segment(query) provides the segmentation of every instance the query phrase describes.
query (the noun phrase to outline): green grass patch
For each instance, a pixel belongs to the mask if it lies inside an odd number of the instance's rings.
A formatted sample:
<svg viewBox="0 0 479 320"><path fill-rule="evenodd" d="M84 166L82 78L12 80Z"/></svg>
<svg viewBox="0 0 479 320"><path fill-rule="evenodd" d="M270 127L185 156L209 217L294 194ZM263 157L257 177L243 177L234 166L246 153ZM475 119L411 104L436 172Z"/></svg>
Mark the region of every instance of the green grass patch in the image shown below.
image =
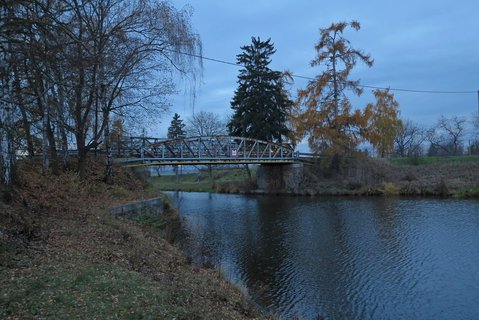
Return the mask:
<svg viewBox="0 0 479 320"><path fill-rule="evenodd" d="M159 217L146 214L142 214L137 216L133 219L142 225L146 226L150 228L154 231L158 233L162 233L165 229L169 223L166 219L161 216L159 216Z"/></svg>
<svg viewBox="0 0 479 320"><path fill-rule="evenodd" d="M469 199L473 198L475 199L479 199L479 187L475 187L477 188L463 188L459 190L458 191L454 196L455 198L462 199Z"/></svg>
<svg viewBox="0 0 479 320"><path fill-rule="evenodd" d="M195 191L196 192L216 192L219 185L234 184L241 184L249 181L248 175L245 169L221 169L213 170L214 185L211 183L210 178L207 172L191 173L180 175L178 182L175 175L166 175L158 177L153 177L151 180L151 184L156 188L162 190ZM256 171L255 169L251 169L252 179L255 179Z"/></svg>
<svg viewBox="0 0 479 320"><path fill-rule="evenodd" d="M161 286L156 282L146 276L136 272L122 269L117 266L109 264L92 264L73 270L62 270L56 266L42 267L35 275L31 274L26 277L21 277L3 284L0 299L0 319L11 315L22 318L88 319L162 319L187 318L193 315L194 310L187 310L188 300L188 294L167 286Z"/></svg>
<svg viewBox="0 0 479 320"><path fill-rule="evenodd" d="M171 243L175 243L178 237L181 232L181 219L176 208L174 208L167 196L163 194L163 212L159 215L145 214L141 214L134 217L133 220L150 230L158 236L166 240Z"/></svg>

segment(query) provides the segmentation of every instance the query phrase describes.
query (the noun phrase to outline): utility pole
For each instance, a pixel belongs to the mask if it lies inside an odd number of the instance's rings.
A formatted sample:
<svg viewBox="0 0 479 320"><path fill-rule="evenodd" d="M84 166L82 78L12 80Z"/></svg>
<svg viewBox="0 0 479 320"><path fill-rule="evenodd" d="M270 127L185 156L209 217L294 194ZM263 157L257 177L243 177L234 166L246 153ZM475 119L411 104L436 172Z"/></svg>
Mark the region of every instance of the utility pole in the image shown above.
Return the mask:
<svg viewBox="0 0 479 320"><path fill-rule="evenodd" d="M478 95L478 114L477 115L478 117L479 118L479 90L477 91ZM478 121L479 121L479 119L478 118Z"/></svg>

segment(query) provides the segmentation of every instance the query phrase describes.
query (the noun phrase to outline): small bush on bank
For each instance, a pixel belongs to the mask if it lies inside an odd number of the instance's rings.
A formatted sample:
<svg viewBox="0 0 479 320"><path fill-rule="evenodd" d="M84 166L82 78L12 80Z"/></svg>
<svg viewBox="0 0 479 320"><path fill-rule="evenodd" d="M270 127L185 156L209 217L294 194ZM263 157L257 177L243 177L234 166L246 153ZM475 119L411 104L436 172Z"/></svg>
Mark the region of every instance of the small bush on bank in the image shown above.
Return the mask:
<svg viewBox="0 0 479 320"><path fill-rule="evenodd" d="M400 188L394 184L389 182L386 183L385 182L381 191L383 195L388 196L392 196L401 194L400 193Z"/></svg>
<svg viewBox="0 0 479 320"><path fill-rule="evenodd" d="M478 198L479 198L479 187L475 187L477 188L463 188L458 191L455 195L455 198L461 199Z"/></svg>

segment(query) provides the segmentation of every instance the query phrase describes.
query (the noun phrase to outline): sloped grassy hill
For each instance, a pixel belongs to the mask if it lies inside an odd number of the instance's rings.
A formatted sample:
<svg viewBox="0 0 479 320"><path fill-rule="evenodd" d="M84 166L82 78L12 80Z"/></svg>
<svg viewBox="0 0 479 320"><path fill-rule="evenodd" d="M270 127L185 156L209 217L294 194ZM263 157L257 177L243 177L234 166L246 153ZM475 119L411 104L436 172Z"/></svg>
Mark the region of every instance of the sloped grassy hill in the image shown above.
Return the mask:
<svg viewBox="0 0 479 320"><path fill-rule="evenodd" d="M108 211L109 207L131 200L158 196L158 191L154 190L131 171L116 169L114 186L107 186L101 182L102 162L90 160L88 180L82 183L74 173L43 176L38 164L29 160L20 164L18 185L12 190L0 189L0 319L52 318L71 319L141 319L252 319L260 317L241 292L223 280L217 271L191 266L181 252L162 237L162 227L156 228L141 223L112 216ZM166 220L179 219L174 210L170 208ZM163 222L156 225L163 226L168 224Z"/></svg>

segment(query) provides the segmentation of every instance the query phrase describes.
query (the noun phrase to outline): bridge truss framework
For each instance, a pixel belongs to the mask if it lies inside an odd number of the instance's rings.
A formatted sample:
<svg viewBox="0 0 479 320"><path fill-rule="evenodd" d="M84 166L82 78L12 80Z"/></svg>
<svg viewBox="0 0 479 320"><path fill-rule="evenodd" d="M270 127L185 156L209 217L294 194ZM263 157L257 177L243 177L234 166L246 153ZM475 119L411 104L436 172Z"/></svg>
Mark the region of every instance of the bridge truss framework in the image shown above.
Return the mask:
<svg viewBox="0 0 479 320"><path fill-rule="evenodd" d="M260 164L275 163L280 164L293 163L297 162L299 153L295 153L293 148L290 144L284 143L275 143L249 138L230 136L212 136L208 137L195 137L183 139L163 139L143 137L130 137L118 142L116 150L114 145L114 152L118 157L118 161L126 165L136 166L143 165L197 165L220 164Z"/></svg>

